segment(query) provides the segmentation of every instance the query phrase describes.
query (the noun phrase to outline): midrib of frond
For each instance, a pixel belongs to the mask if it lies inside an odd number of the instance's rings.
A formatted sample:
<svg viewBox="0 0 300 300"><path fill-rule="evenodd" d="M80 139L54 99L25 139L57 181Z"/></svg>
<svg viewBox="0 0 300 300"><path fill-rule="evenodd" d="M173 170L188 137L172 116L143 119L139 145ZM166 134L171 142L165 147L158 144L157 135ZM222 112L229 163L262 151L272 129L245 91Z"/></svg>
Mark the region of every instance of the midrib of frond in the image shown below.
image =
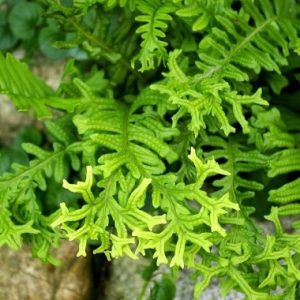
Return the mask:
<svg viewBox="0 0 300 300"><path fill-rule="evenodd" d="M50 154L44 159L42 159L37 163L32 166L30 166L25 170L8 179L0 179L0 187L7 185L7 186L19 181L20 179L28 177L29 178L34 174L40 171L41 170L48 164L59 156L66 153L72 146L72 144L67 147L66 148L56 152Z"/></svg>
<svg viewBox="0 0 300 300"><path fill-rule="evenodd" d="M180 218L176 212L176 208L174 204L171 196L170 196L168 188L167 188L160 184L158 180L148 172L147 171L139 161L136 156L132 153L129 146L130 142L129 141L128 128L130 124L129 119L129 111L128 107L123 106L122 108L124 113L123 114L123 118L121 121L123 135L122 133L124 151L125 151L129 154L132 159L132 160L139 170L141 174L144 178L148 178L152 180L152 185L155 186L161 190L162 190L165 195L167 195L167 199L169 200L170 206L172 210L173 215L176 216L176 220L172 220L175 221L180 227Z"/></svg>
<svg viewBox="0 0 300 300"><path fill-rule="evenodd" d="M104 190L104 195L103 197L104 201L104 205L102 210L101 208L101 214L105 219L109 213L109 211L113 211L115 212L116 210L113 204L112 205L111 189L112 191L111 187L115 181L116 172L113 172L108 179L108 182L106 187ZM118 213L120 212L116 212L116 216Z"/></svg>
<svg viewBox="0 0 300 300"><path fill-rule="evenodd" d="M243 40L231 51L230 52L227 58L225 59L224 64L225 66L232 58L237 53L247 44L258 34L262 31L263 31L265 27L266 27L278 18L278 16L275 16L267 20L254 30Z"/></svg>
<svg viewBox="0 0 300 300"><path fill-rule="evenodd" d="M231 186L229 193L231 198L234 203L238 203L240 210L237 214L241 214L244 219L257 234L259 234L259 232L256 227L253 223L252 219L248 217L246 212L244 211L244 207L238 196L236 192L238 187L238 186L235 181L235 177L236 179L238 175L236 172L235 167L235 159L233 143L230 139L227 144L227 149L229 166L229 170L231 181L230 187Z"/></svg>
<svg viewBox="0 0 300 300"><path fill-rule="evenodd" d="M128 128L130 125L129 117L130 115L130 108L122 104L121 108L122 112L121 125L122 135L121 133L122 138L122 142L123 150L126 154L128 154L140 172L143 177L147 178L151 178L151 176L144 168L137 158L132 152L130 148L130 144L129 137Z"/></svg>
<svg viewBox="0 0 300 300"><path fill-rule="evenodd" d="M152 14L151 15L150 21L149 24L150 30L149 32L152 40L155 41L156 45L161 52L162 47L160 46L158 38L154 35L155 25L154 27L155 21L155 17L158 11L159 11L159 6L158 8L154 8L154 10Z"/></svg>
<svg viewBox="0 0 300 300"><path fill-rule="evenodd" d="M160 184L158 180L154 179L152 179L152 183L164 193L165 196L166 194L170 206L169 206L172 211L173 216L175 216L175 219L172 220L172 222L175 222L179 229L183 231L183 232L185 231L184 226L180 221L181 218L180 217L177 213L176 211L176 207L173 200L168 188Z"/></svg>

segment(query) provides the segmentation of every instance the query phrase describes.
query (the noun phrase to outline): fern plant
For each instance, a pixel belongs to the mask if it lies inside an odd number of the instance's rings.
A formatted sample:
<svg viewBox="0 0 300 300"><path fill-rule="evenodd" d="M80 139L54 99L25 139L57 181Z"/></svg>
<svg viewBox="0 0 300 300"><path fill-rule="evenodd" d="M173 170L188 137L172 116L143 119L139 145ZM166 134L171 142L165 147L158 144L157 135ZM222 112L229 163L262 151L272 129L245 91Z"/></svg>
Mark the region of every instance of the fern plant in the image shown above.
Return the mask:
<svg viewBox="0 0 300 300"><path fill-rule="evenodd" d="M294 0L251 0L231 1L182 0L72 1L42 1L45 9L42 13L71 38L55 41L54 46L61 48L77 48L84 54L80 60L71 59L67 62L58 89L54 91L32 73L28 67L10 54L0 54L0 90L10 98L19 110L33 110L44 125L42 132L44 141L39 144L24 142L21 147L27 154L28 164L14 163L0 175L0 242L18 250L24 242L32 245L32 254L45 262L59 263L51 254L51 247L58 247L61 239L78 241L78 255L86 255L86 247L91 243L96 246L93 253L104 253L109 260L124 256L134 259L145 256L176 271L185 268L191 271L195 280L194 299L198 298L216 277L223 295L234 289L244 294L247 299L298 299L300 274L299 224L300 162L299 108L295 87L299 80L299 3ZM165 286L167 295L171 280L167 274L151 293L151 299L159 299L159 290ZM273 223L274 231L267 233L257 220ZM293 216L293 223L283 226L284 216ZM175 294L170 291L168 300ZM146 275L148 283L152 275Z"/></svg>

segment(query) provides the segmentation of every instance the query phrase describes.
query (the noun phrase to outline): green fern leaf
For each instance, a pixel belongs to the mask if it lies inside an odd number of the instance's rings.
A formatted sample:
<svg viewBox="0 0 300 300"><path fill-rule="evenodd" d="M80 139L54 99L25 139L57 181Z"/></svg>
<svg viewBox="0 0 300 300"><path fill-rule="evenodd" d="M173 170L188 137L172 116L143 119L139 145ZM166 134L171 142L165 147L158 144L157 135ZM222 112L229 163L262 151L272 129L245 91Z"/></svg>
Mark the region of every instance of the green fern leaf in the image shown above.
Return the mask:
<svg viewBox="0 0 300 300"><path fill-rule="evenodd" d="M226 2L228 2L223 0L221 1L213 2L206 0L198 0L196 1L185 1L184 6L176 11L177 15L184 18L193 18L193 22L192 29L194 31L201 31L207 28L213 21L215 16L227 7Z"/></svg>
<svg viewBox="0 0 300 300"><path fill-rule="evenodd" d="M252 95L238 95L236 91L231 91L229 84L223 80L218 81L215 77L209 78L191 77L185 75L176 62L176 58L180 55L181 51L177 50L170 53L168 66L170 70L166 75L166 80L160 84L158 83L151 86L153 90L158 90L160 93L168 95L170 103L177 106L179 108L177 112L173 117L173 126L176 127L178 121L188 113L191 117L189 128L197 136L202 128L206 128L205 116L212 116L218 120L224 133L228 136L231 132L235 132L235 128L230 124L224 110L225 103L229 103L232 107L233 115L242 127L245 133L249 133L249 127L243 113L243 106L249 106L253 104L267 105L269 103L261 98L261 89ZM182 85L177 85L179 81Z"/></svg>
<svg viewBox="0 0 300 300"><path fill-rule="evenodd" d="M289 54L289 39L295 43L296 38L296 34L288 15L276 15L270 1L258 2L257 6L251 1L243 1L243 6L247 14L239 14L234 11L226 10L226 16L216 16L219 26L213 30L211 35L207 35L200 43L200 50L199 55L201 60L196 65L204 72L204 76L210 76L217 73L223 78L241 81L249 80L248 74L241 67L251 69L258 74L261 68L279 73L279 66L287 64L286 56ZM254 19L256 27L252 27L248 24L249 17ZM236 44L228 43L232 38L236 40ZM285 26L289 26L291 31L287 32ZM277 23L277 29L270 24ZM213 52L213 56L208 54Z"/></svg>
<svg viewBox="0 0 300 300"><path fill-rule="evenodd" d="M214 146L213 150L205 154L208 158L214 157L217 161L221 159L226 161L220 166L225 170L230 173L230 175L214 181L213 185L220 188L215 194L219 196L229 192L230 199L242 206L242 202L246 199L253 198L254 194L254 191L258 191L262 189L263 185L255 181L246 179L241 176L241 173L250 173L266 167L268 162L267 156L260 153L256 150L247 149L246 145L241 145L238 138L234 139L231 139L227 142L221 138L212 136L201 143L201 146Z"/></svg>
<svg viewBox="0 0 300 300"><path fill-rule="evenodd" d="M52 114L48 107L63 109L71 112L76 104L72 100L68 101L61 99L57 99L52 90L42 81L33 74L31 72L25 64L20 62L9 53L5 58L0 52L0 92L7 95L14 103L19 110L23 111L32 108L39 118L51 117Z"/></svg>
<svg viewBox="0 0 300 300"><path fill-rule="evenodd" d="M145 71L153 69L155 65L159 65L162 60L165 61L167 52L166 51L167 42L160 40L166 36L164 32L168 26L166 23L173 19L169 14L175 10L175 8L171 1L166 1L165 3L161 3L161 1L155 0L142 0L138 2L137 8L143 15L136 16L136 21L145 23L138 28L136 32L141 34L142 40L141 46L142 48L138 54L133 60L133 64L136 60L140 60L141 66L140 71Z"/></svg>
<svg viewBox="0 0 300 300"><path fill-rule="evenodd" d="M113 6L120 5L118 6L123 7L127 6L132 10L134 10L137 1L135 0L74 0L73 3L74 7L77 7L81 9L86 9L95 4L98 3L106 5L108 8L115 7Z"/></svg>
<svg viewBox="0 0 300 300"><path fill-rule="evenodd" d="M64 180L64 187L73 192L80 193L87 204L75 211L69 211L64 202L61 205L61 212L53 222L51 227L61 226L67 233L67 237L71 240L79 240L79 250L78 255L86 255L86 247L88 239L95 240L99 240L101 246L95 252L104 251L108 257L118 257L125 254L133 258L137 258L129 246L135 242L133 238L128 237L127 227L132 230L138 227L143 228L146 226L151 230L156 225L165 223L165 216L151 216L137 208L137 203L145 193L149 182L144 181L131 192L127 203L123 207L115 201L116 193L116 186L119 180L123 175L120 173L116 173L100 182L100 186L105 185L107 188L96 197L91 193L92 184L93 180L91 167L87 167L86 181L75 184L70 184ZM113 218L116 230L115 234L110 233L108 227L109 223L108 219L109 215ZM67 227L67 223L82 221L82 225L78 228Z"/></svg>
<svg viewBox="0 0 300 300"><path fill-rule="evenodd" d="M26 110L31 107L33 108L39 117L48 117L51 115L42 100L54 94L53 93L50 88L43 83L43 82L33 75L25 64L21 63L12 56L8 54L6 58L0 53L0 66L1 70L0 77L0 91L5 94L9 96L14 102L17 108L21 110Z"/></svg>
<svg viewBox="0 0 300 300"><path fill-rule="evenodd" d="M277 152L271 157L270 162L270 169L268 173L269 177L274 177L278 175L300 170L300 150L298 149L287 149Z"/></svg>
<svg viewBox="0 0 300 300"><path fill-rule="evenodd" d="M276 203L279 203L283 204L292 202L296 200L299 200L300 179L296 179L296 180L290 182L275 190L271 190L269 200Z"/></svg>
<svg viewBox="0 0 300 300"><path fill-rule="evenodd" d="M169 163L174 162L177 158L176 152L169 147L163 140L159 139L160 130L165 130L159 119L153 117L151 113L147 116L149 122L145 120L145 114L141 120L138 115L131 113L126 106L111 99L97 99L97 110L91 115L89 112L86 116L80 115L74 117L74 122L78 129L79 133L85 134L97 145L105 147L116 152L102 155L99 161L101 166L97 169L103 171L105 178L124 165L131 171L134 177L140 177L145 170L149 174L162 174L166 167L160 158L165 158ZM178 131L166 130L166 134L163 138L171 138L178 133Z"/></svg>

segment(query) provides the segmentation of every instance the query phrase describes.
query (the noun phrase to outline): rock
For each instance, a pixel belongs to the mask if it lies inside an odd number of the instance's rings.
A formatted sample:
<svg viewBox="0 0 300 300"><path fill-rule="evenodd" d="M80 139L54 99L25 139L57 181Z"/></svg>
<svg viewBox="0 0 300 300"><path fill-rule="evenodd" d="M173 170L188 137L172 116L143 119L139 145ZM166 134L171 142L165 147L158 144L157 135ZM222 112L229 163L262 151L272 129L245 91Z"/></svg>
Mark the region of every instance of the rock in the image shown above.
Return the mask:
<svg viewBox="0 0 300 300"><path fill-rule="evenodd" d="M0 136L0 143L6 145L10 144L18 129L22 126L30 125L34 123L33 119L28 113L22 112L17 112L14 106L6 97L1 95L0 98L0 129L1 127Z"/></svg>
<svg viewBox="0 0 300 300"><path fill-rule="evenodd" d="M76 256L79 246L75 243L63 241L59 249L54 252L54 256L61 260L61 266L57 267L47 264L43 264L37 259L32 259L29 247L24 247L19 251L15 251L11 250L7 247L3 247L0 251L0 299L13 300L90 300L93 286L93 281L91 267L91 253L89 250L86 258Z"/></svg>
<svg viewBox="0 0 300 300"><path fill-rule="evenodd" d="M141 275L143 268L150 263L145 259L141 258L138 260L133 260L127 257L123 257L112 261L110 272L110 277L108 282L106 282L106 293L105 298L98 298L98 300L106 299L107 300L130 300L137 299L140 292L143 286L144 281ZM175 300L194 300L193 296L195 281L191 277L191 272L188 270L181 270L176 285L176 291ZM215 300L219 299L228 300L241 300L245 297L240 293L236 291L231 291L225 298L221 298L219 286L217 281L213 281L211 285L207 288L199 298L199 300ZM156 272L155 280L159 281L162 274L169 271L168 267L161 265ZM154 284L153 279L148 285L143 300L148 298L150 291Z"/></svg>
<svg viewBox="0 0 300 300"><path fill-rule="evenodd" d="M37 57L34 62L34 64L31 68L32 72L44 81L51 87L55 90L58 88L60 83L64 68L66 62L62 60L57 60L53 61L49 60L45 60L45 58L41 57Z"/></svg>
<svg viewBox="0 0 300 300"><path fill-rule="evenodd" d="M140 292L144 283L141 273L143 270L149 263L147 260L141 257L140 259L134 260L128 257L123 257L118 259L112 260L110 267L110 277L108 282L106 282L106 287L105 300L131 300L136 299Z"/></svg>

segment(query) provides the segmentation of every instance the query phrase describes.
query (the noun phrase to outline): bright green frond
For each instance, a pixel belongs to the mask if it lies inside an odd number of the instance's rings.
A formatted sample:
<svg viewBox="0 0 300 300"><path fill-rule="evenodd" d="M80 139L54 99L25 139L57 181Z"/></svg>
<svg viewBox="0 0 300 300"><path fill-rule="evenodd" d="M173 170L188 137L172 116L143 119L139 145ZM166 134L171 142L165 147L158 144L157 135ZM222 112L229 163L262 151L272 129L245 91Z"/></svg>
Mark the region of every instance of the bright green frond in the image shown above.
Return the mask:
<svg viewBox="0 0 300 300"><path fill-rule="evenodd" d="M39 117L47 117L51 115L44 103L45 98L49 97L54 94L49 87L43 82L34 75L33 75L26 64L20 62L11 55L8 54L5 58L0 52L0 92L9 96L14 102L17 108L21 110L26 110L30 108L33 108Z"/></svg>
<svg viewBox="0 0 300 300"><path fill-rule="evenodd" d="M172 1L146 0L138 1L137 8L143 15L139 15L136 17L136 21L145 23L139 27L136 32L141 35L142 41L141 46L141 50L133 60L133 64L137 60L140 62L141 66L139 70L143 72L149 70L153 69L157 65L159 65L161 61L165 61L167 56L167 52L166 50L167 42L161 39L165 38L165 32L168 26L168 22L173 19L169 14L174 11L175 7L172 3Z"/></svg>

